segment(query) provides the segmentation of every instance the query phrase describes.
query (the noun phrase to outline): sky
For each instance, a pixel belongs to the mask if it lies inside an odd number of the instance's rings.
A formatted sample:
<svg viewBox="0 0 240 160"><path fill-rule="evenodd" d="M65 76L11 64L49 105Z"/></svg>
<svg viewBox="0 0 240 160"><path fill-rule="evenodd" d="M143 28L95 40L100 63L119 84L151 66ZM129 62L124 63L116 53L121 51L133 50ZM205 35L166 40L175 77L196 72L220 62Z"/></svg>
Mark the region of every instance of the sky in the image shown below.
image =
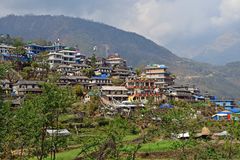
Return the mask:
<svg viewBox="0 0 240 160"><path fill-rule="evenodd" d="M183 56L188 56L189 54L182 52L190 52L198 45L204 45L213 39L225 33L237 30L240 23L240 0L1 0L0 11L0 16L2 17L10 14L21 15L29 14L42 15L61 15L84 18L107 24L124 30L138 33L150 39L159 44L167 47Z"/></svg>

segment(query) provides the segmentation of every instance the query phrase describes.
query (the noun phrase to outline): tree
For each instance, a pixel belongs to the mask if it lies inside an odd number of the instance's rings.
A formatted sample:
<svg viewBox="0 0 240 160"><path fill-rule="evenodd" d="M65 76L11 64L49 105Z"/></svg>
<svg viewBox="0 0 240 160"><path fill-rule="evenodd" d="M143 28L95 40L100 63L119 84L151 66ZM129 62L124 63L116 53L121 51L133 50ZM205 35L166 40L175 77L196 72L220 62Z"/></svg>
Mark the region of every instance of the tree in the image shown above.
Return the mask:
<svg viewBox="0 0 240 160"><path fill-rule="evenodd" d="M18 48L19 47L23 48L25 44L23 41L23 39L19 37L15 37L14 39L13 37L13 46Z"/></svg>
<svg viewBox="0 0 240 160"><path fill-rule="evenodd" d="M48 52L42 52L38 54L35 58L35 62L37 65L38 66L34 65L36 66L35 69L36 74L38 74L38 78L42 80L47 78L49 73L50 73L50 67L48 61L47 63L48 56Z"/></svg>
<svg viewBox="0 0 240 160"><path fill-rule="evenodd" d="M51 151L52 158L55 159L58 148L64 145L65 138L61 138L58 134L53 135L50 138L47 134L47 129L54 129L59 130L60 128L59 116L74 102L74 96L71 89L65 87L61 88L54 84L48 83L43 83L42 86L43 93L39 95L28 95L25 100L20 109L14 112L10 112L10 109L6 107L0 109L0 118L1 126L0 124L1 147L0 145L1 152L4 157L7 157L7 155L11 155L9 152L13 149L21 151L19 156L23 159L28 157L35 156L40 160L41 160L48 155L49 151ZM15 136L18 139L14 139Z"/></svg>
<svg viewBox="0 0 240 160"><path fill-rule="evenodd" d="M173 103L175 107L171 109L168 110L162 117L162 126L165 131L166 135L172 137L172 136L177 137L177 135L183 135L188 133L189 134L189 138L183 141L175 141L174 146L174 147L178 148L182 148L181 149L182 154L181 159L187 159L187 154L186 150L188 146L196 142L193 138L197 127L198 127L197 123L197 119L196 119L194 110L192 109L191 105L184 101L175 101L177 102L173 102Z"/></svg>
<svg viewBox="0 0 240 160"><path fill-rule="evenodd" d="M91 59L90 63L91 67L95 68L96 67L96 63L97 59L96 61L96 55L94 54L92 55L90 61Z"/></svg>
<svg viewBox="0 0 240 160"><path fill-rule="evenodd" d="M147 105L151 107L152 106L154 105L154 100L155 100L154 96L151 96L147 98Z"/></svg>
<svg viewBox="0 0 240 160"><path fill-rule="evenodd" d="M69 88L59 88L57 85L49 83L44 83L43 86L43 94L41 95L43 100L44 108L44 112L47 116L48 126L46 127L52 126L52 130L54 128L57 130L59 130L59 116L65 111L68 106L69 108L71 104L74 103L74 98L73 94ZM52 143L51 143L53 154L53 159L55 159L56 152L58 149L58 147L60 147L58 142L59 138L57 134L56 135L52 135Z"/></svg>
<svg viewBox="0 0 240 160"><path fill-rule="evenodd" d="M93 76L94 76L95 72L94 74L94 69L92 68L86 68L88 69L83 69L82 71L84 75L90 78Z"/></svg>
<svg viewBox="0 0 240 160"><path fill-rule="evenodd" d="M23 78L28 80L28 79L32 78L32 67L28 66L26 67L24 67L21 73L21 74L23 77Z"/></svg>
<svg viewBox="0 0 240 160"><path fill-rule="evenodd" d="M48 144L49 144L48 140L45 139L46 135L46 133L45 129L43 129L47 121L45 113L43 111L44 107L43 105L41 96L32 95L32 96L27 99L22 105L21 109L17 110L16 113L15 124L14 126L15 130L15 134L18 138L15 142L15 144L20 151L20 155L19 156L21 159L28 158L32 156L37 156L38 159L42 159L43 157L47 156L49 148L50 148Z"/></svg>
<svg viewBox="0 0 240 160"><path fill-rule="evenodd" d="M14 114L13 113L10 109L10 105L8 103L4 103L1 99L0 106L0 138L0 159L12 159L12 152L11 152L14 147L14 142L15 138L12 133L14 132L13 125Z"/></svg>
<svg viewBox="0 0 240 160"><path fill-rule="evenodd" d="M77 85L74 87L74 91L76 95L77 96L81 98L84 96L84 89L81 85Z"/></svg>
<svg viewBox="0 0 240 160"><path fill-rule="evenodd" d="M9 80L9 82L15 82L18 78L17 79L18 74L12 69L12 64L8 62L4 62L6 63L0 63L0 80ZM2 97L3 92L2 94L3 91L1 89L0 93ZM8 91L5 93L9 93Z"/></svg>
<svg viewBox="0 0 240 160"><path fill-rule="evenodd" d="M123 145L124 144L123 139L126 135L128 131L128 121L125 119L118 117L116 117L116 118L112 120L106 129L106 137L105 135L103 139L100 139L96 140L90 144L86 144L86 147L84 146L79 154L80 155L84 153L83 159L96 159L100 160L109 159L120 159L120 155L121 149ZM84 150L87 148L89 150ZM90 155L89 153L90 151Z"/></svg>
<svg viewBox="0 0 240 160"><path fill-rule="evenodd" d="M142 72L143 71L139 68L136 68L135 71L137 76L140 76Z"/></svg>
<svg viewBox="0 0 240 160"><path fill-rule="evenodd" d="M20 46L16 47L13 51L13 53L19 55L19 56L24 55L26 55L26 50L23 46Z"/></svg>
<svg viewBox="0 0 240 160"><path fill-rule="evenodd" d="M123 85L125 81L121 79L113 78L111 78L112 84L114 85L118 85L116 86L120 85Z"/></svg>
<svg viewBox="0 0 240 160"><path fill-rule="evenodd" d="M9 63L0 63L0 79L4 79L11 68L11 64Z"/></svg>
<svg viewBox="0 0 240 160"><path fill-rule="evenodd" d="M228 134L226 139L225 140L224 148L225 154L225 158L231 160L229 159L234 159L234 155L235 156L238 154L240 145L239 146L238 140L239 142L240 135L239 131L240 129L240 125L238 121L234 119L230 121L227 125L227 132Z"/></svg>

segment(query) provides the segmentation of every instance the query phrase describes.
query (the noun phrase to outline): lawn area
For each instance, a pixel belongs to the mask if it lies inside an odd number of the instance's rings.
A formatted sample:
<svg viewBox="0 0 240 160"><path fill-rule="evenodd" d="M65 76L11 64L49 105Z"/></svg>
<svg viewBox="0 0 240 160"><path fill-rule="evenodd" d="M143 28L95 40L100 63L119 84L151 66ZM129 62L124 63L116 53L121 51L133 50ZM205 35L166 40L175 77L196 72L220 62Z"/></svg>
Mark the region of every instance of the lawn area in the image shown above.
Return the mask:
<svg viewBox="0 0 240 160"><path fill-rule="evenodd" d="M138 134L136 135L128 135L123 138L123 141L131 141L140 137L140 135Z"/></svg>
<svg viewBox="0 0 240 160"><path fill-rule="evenodd" d="M73 114L63 114L65 115L61 115L59 118L59 121L64 122L62 121L66 121L70 119L72 119L76 116Z"/></svg>
<svg viewBox="0 0 240 160"><path fill-rule="evenodd" d="M172 149L172 145L174 142L175 141L167 140L162 140L160 141L154 142L143 144L139 151L140 152L148 152L165 151L170 150ZM74 160L81 151L81 150L79 147L78 149L74 149L65 151L63 152L57 153L56 160ZM124 147L122 149L123 152L128 152L132 150L133 150L134 146L132 144ZM50 160L50 157L49 157L44 160ZM37 160L35 159L30 159L33 160Z"/></svg>
<svg viewBox="0 0 240 160"><path fill-rule="evenodd" d="M79 147L78 149L74 149L58 153L57 152L56 159L57 160L74 160L78 155L81 151L81 150ZM45 160L51 160L50 156L44 159ZM37 158L31 158L33 159L29 159L32 160L37 160Z"/></svg>
<svg viewBox="0 0 240 160"><path fill-rule="evenodd" d="M56 160L74 160L78 155L81 151L80 147L79 149L75 149L63 152L57 154L57 156ZM52 160L50 158L46 158L46 160Z"/></svg>
<svg viewBox="0 0 240 160"><path fill-rule="evenodd" d="M143 145L140 149L141 152L149 152L162 151L171 150L172 148L172 144L173 146L174 141L170 140L161 140L161 141L150 143L143 144Z"/></svg>
<svg viewBox="0 0 240 160"><path fill-rule="evenodd" d="M172 148L172 144L173 146L174 141L170 140L162 140L160 141L154 142L143 144L142 145L140 149L138 150L141 152L151 152L162 151L171 150ZM131 145L128 145L122 148L122 151L124 151L128 152L134 149L135 145L134 147L131 143Z"/></svg>

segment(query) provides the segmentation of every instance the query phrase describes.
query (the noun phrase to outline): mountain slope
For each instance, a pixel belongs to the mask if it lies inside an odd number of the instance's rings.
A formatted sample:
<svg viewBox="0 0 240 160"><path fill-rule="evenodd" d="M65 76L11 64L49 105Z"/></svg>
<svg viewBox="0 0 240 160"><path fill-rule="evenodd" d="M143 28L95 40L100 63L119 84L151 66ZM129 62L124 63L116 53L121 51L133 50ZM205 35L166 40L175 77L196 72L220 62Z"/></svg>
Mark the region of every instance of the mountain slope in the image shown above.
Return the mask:
<svg viewBox="0 0 240 160"><path fill-rule="evenodd" d="M97 46L96 54L101 55L105 55L110 53L117 52L122 56L128 60L128 64L136 66L152 63L157 63L169 65L171 71L177 75L177 80L175 81L179 84L195 84L205 91L208 91L214 95L230 97L240 97L239 88L240 90L240 77L232 74L239 64L234 64L233 70L227 70L230 66L215 67L205 63L201 63L178 57L165 48L158 45L152 41L134 33L126 32L110 26L103 24L81 19L62 16L9 16L0 18L0 33L13 35L22 37L26 40L39 39L39 38L53 41L58 38L66 44L74 46L77 45L83 53L93 53L93 47Z"/></svg>
<svg viewBox="0 0 240 160"><path fill-rule="evenodd" d="M116 52L120 53L124 58L128 59L130 64L137 65L142 64L144 60L144 62L161 61L160 62L168 65L170 61L175 61L180 59L165 48L160 46L149 40L137 34L123 31L107 25L77 18L73 18L62 16L8 16L0 19L0 32L20 36L26 39L33 39L40 38L48 40L54 40L60 38L65 44L72 45L78 45L82 52L87 53L92 53L93 46L97 46L98 50L96 51L101 55L105 55L109 53Z"/></svg>

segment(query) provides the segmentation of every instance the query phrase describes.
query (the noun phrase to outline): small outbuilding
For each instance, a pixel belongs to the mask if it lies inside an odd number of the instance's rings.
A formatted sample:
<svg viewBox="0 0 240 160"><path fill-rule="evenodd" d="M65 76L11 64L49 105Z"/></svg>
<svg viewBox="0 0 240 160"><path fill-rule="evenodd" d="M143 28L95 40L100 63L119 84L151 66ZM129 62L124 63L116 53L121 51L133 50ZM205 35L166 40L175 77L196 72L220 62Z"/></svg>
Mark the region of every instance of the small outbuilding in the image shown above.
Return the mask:
<svg viewBox="0 0 240 160"><path fill-rule="evenodd" d="M69 136L71 133L66 129L58 129L60 130L52 129L47 129L47 133L51 136L55 135L58 136Z"/></svg>

